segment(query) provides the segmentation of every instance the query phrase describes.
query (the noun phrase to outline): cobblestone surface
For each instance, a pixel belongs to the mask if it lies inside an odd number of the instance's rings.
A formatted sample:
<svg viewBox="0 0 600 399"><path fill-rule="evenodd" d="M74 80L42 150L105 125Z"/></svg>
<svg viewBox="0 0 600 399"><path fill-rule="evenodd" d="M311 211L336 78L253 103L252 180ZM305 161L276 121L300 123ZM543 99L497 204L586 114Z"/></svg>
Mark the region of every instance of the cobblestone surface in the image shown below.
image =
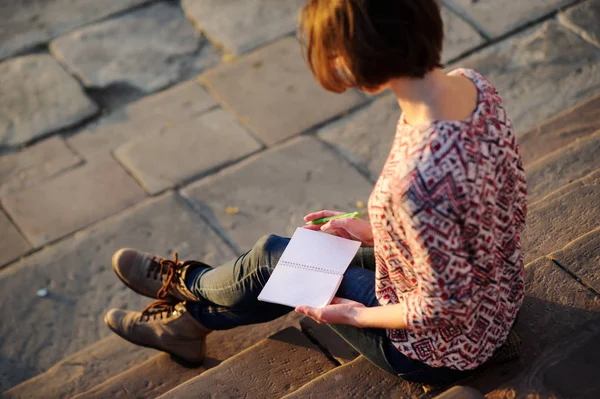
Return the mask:
<svg viewBox="0 0 600 399"><path fill-rule="evenodd" d="M525 1L517 0L504 0L500 1L496 0L479 1L467 0L441 0L446 4L451 6L464 16L472 20L490 37L497 37L536 20L555 11L561 7L574 3L577 0L529 0Z"/></svg>
<svg viewBox="0 0 600 399"><path fill-rule="evenodd" d="M120 145L138 136L159 132L164 132L177 123L182 123L216 105L216 103L204 89L196 82L190 81L145 98L118 110L102 118L78 134L68 139L68 144L78 152L87 158L100 154L102 156L115 149Z"/></svg>
<svg viewBox="0 0 600 399"><path fill-rule="evenodd" d="M211 39L222 46L230 53L239 54L246 52L296 30L299 9L305 2L300 0L182 0L182 6L190 20L194 22L197 28L208 35Z"/></svg>
<svg viewBox="0 0 600 399"><path fill-rule="evenodd" d="M374 182L377 178L383 167L389 153L395 134L400 112L396 97L391 94L377 100L365 107L318 130L317 133L318 137L325 141L342 153L347 159L364 173Z"/></svg>
<svg viewBox="0 0 600 399"><path fill-rule="evenodd" d="M30 242L38 247L102 219L118 211L133 205L144 198L144 192L136 183L113 159L107 157L63 174L42 184L2 198L2 205L16 222Z"/></svg>
<svg viewBox="0 0 600 399"><path fill-rule="evenodd" d="M357 172L348 168L348 164L334 155L322 144L311 138L300 138L241 163L220 173L193 184L182 191L183 195L192 200L199 211L219 229L225 232L242 252L250 249L262 235L271 233L287 236L291 236L297 227L303 224L303 216L312 211L324 209L343 210L356 210L356 201L366 202L372 188L371 184ZM237 208L237 213L228 212L228 207Z"/></svg>
<svg viewBox="0 0 600 399"><path fill-rule="evenodd" d="M183 259L196 259L217 265L250 248L263 234L291 235L306 213L325 208L347 210L363 208L389 151L400 111L393 95L365 96L352 89L339 96L320 89L306 66L294 35L301 0L105 0L6 0L0 6L0 225L0 392L39 373L72 354L74 359L33 381L22 391L49 397L68 396L91 389L90 394L129 397L129 391L155 397L192 376L193 372L175 365L167 356L128 358L130 369L115 368L90 345L110 335L101 318L109 307L141 308L147 301L124 287L110 268L110 255L121 246L134 247L166 256L177 250ZM600 314L598 254L598 148L600 75L599 0L563 0L499 1L443 0L442 15L445 23L444 62L481 71L497 86L519 134L530 187L529 216L523 239L526 263L527 292L517 329L524 341L522 361L492 367L468 383L490 397L502 397L503 392L531 393L522 381L538 381L525 371L544 353ZM211 393L236 394L243 385L233 387L228 381L251 370L250 387L261 386L248 396L264 397L265 392L289 393L327 369L286 359L300 350L330 362L302 339L293 345L262 339L298 322L299 315L293 313L270 323L210 334L206 377L212 380ZM382 375L359 358L307 385L302 391L338 396L350 393L366 397L382 394L421 395L421 387ZM578 379L542 366L544 378L556 381L548 391L574 398L596 382L578 370ZM252 355L218 363L257 343ZM561 364L583 360L580 347ZM336 358L350 361L355 354L343 348ZM185 393L204 392L202 383ZM340 349L335 342L322 346ZM547 385L533 392L542 395ZM178 192L160 193L174 187Z"/></svg>
<svg viewBox="0 0 600 399"><path fill-rule="evenodd" d="M136 139L121 146L115 151L115 155L142 184L148 193L154 194L199 176L224 165L231 163L260 149L261 145L246 132L231 116L221 109L217 109L203 114L164 131ZM164 154L178 154L170 157Z"/></svg>
<svg viewBox="0 0 600 399"><path fill-rule="evenodd" d="M600 47L600 25L598 22L600 19L600 0L587 0L570 9L559 15L558 19L562 23L596 46Z"/></svg>
<svg viewBox="0 0 600 399"><path fill-rule="evenodd" d="M0 241L0 268L5 264L16 259L27 252L31 247L29 243L25 240L5 214L4 212L0 211L0 231L2 234L2 238Z"/></svg>
<svg viewBox="0 0 600 399"><path fill-rule="evenodd" d="M0 27L0 60L19 52L44 43L55 37L72 29L149 1L150 0L103 0L101 5L95 0L63 0L59 1L33 0L25 2L18 0L5 0L0 5L0 15L2 15L2 23Z"/></svg>
<svg viewBox="0 0 600 399"><path fill-rule="evenodd" d="M455 65L475 69L484 74L497 88L519 135L561 112L573 106L592 94L600 91L600 49L585 41L569 30L556 22L551 21L531 28L520 34L481 51Z"/></svg>
<svg viewBox="0 0 600 399"><path fill-rule="evenodd" d="M230 63L222 64L202 77L211 92L220 103L230 110L265 144L271 145L299 134L364 102L364 97L355 92L349 91L341 95L337 95L327 92L318 85L307 68L299 50L299 44L295 38L286 38Z"/></svg>
<svg viewBox="0 0 600 399"><path fill-rule="evenodd" d="M26 143L31 140L81 121L97 112L97 107L86 95L74 79L60 67L54 59L47 55L31 55L13 59L0 63L0 116L0 148L7 146L13 146Z"/></svg>
<svg viewBox="0 0 600 399"><path fill-rule="evenodd" d="M61 172L77 165L81 162L81 159L77 156L67 147L62 139L58 137L52 137L29 147L23 151L11 153L4 156L0 157L0 197L16 192L35 185Z"/></svg>
<svg viewBox="0 0 600 399"><path fill-rule="evenodd" d="M183 201L172 193L146 202L70 238L27 257L13 267L0 271L0 285L3 299L0 303L0 314L4 315L0 328L0 379L5 389L45 370L64 357L111 334L103 320L104 312L113 307L139 310L152 299L135 294L119 281L110 264L112 254L121 247L132 247L167 257L174 251L178 252L181 259L197 259L210 264L219 264L232 258L233 253ZM45 288L49 291L46 297L35 296L38 288ZM26 326L38 326L41 328L26 328Z"/></svg>
<svg viewBox="0 0 600 399"><path fill-rule="evenodd" d="M127 84L148 93L161 89L179 80L182 75L189 75L197 64L196 59L205 39L200 36L185 18L180 8L174 4L158 3L112 19L84 27L52 41L50 45L51 53L88 87L105 88L116 83ZM196 74L202 71L195 69Z"/></svg>

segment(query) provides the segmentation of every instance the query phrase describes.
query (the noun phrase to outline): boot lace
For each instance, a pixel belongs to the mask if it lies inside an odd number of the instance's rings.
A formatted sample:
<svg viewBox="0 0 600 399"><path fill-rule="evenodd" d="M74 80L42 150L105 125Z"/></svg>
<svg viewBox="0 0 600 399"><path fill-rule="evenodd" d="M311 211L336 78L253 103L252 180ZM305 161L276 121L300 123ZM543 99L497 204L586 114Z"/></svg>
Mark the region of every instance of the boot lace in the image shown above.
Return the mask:
<svg viewBox="0 0 600 399"><path fill-rule="evenodd" d="M177 252L174 252L174 260L166 259L161 259L154 257L152 259L152 263L148 270L148 278L152 272L155 275L152 277L156 279L160 276L165 276L162 287L158 292L158 299L164 299L169 295L168 290L171 284L175 284L179 275L181 274L182 270L188 266L194 265L199 266L205 266L203 263L193 260L181 262L179 261Z"/></svg>
<svg viewBox="0 0 600 399"><path fill-rule="evenodd" d="M141 322L159 319L169 318L171 314L175 312L175 305L171 302L164 300L158 300L151 303L143 309L140 315L139 321Z"/></svg>

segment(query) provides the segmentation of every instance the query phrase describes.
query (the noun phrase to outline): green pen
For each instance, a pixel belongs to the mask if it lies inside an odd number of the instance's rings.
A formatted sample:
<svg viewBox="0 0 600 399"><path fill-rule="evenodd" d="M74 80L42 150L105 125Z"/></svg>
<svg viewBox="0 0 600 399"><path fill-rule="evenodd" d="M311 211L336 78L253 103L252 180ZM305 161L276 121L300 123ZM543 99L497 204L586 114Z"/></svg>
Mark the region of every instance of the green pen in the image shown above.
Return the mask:
<svg viewBox="0 0 600 399"><path fill-rule="evenodd" d="M355 218L360 216L361 212L357 211L356 212L352 212L334 216L326 217L318 219L316 219L306 224L318 225L323 224L324 224L332 220L346 218Z"/></svg>

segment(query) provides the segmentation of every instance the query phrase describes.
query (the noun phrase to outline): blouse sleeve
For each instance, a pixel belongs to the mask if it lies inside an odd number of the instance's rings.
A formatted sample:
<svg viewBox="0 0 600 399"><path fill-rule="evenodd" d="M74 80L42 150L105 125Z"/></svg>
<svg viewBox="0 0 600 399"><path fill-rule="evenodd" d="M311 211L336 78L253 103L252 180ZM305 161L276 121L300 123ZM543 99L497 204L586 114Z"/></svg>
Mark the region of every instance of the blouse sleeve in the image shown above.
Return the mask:
<svg viewBox="0 0 600 399"><path fill-rule="evenodd" d="M476 305L473 300L473 293L476 288L468 253L463 240L463 219L462 214L465 210L465 202L469 200L465 194L468 190L458 182L453 181L444 194L437 198L421 198L419 209L410 215L410 227L406 233L410 234L411 248L418 288L399 298L399 303L403 306L407 324L411 330L426 330L464 323Z"/></svg>

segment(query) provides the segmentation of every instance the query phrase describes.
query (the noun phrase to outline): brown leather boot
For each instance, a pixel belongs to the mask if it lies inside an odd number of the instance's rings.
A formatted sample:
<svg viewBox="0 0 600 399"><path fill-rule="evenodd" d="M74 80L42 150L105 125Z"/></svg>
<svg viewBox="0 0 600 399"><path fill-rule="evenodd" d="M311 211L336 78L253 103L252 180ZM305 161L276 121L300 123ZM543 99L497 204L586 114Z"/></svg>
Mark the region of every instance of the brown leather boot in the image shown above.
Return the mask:
<svg viewBox="0 0 600 399"><path fill-rule="evenodd" d="M206 348L206 337L212 330L207 329L188 312L183 303L174 305L167 301L159 300L150 304L141 312L130 311L118 309L112 309L105 315L105 322L112 331L121 337L135 344L160 350L168 353L190 364L196 365L202 362L205 356Z"/></svg>
<svg viewBox="0 0 600 399"><path fill-rule="evenodd" d="M112 262L113 269L121 280L134 291L142 295L153 298L166 299L177 302L184 301L201 301L185 286L185 277L191 266L211 267L201 262L195 261L179 262L177 253L174 254L174 260L164 259L131 248L124 248L119 250L113 255Z"/></svg>

